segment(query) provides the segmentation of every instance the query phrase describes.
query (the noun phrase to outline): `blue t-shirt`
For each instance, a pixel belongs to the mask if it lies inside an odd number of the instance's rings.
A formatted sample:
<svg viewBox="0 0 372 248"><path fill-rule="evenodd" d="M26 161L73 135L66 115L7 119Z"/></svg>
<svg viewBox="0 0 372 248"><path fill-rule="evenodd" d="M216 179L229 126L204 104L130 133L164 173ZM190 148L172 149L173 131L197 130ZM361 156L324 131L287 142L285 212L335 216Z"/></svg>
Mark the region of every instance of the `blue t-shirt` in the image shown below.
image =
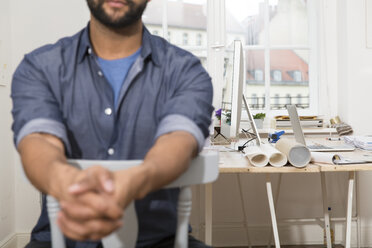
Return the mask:
<svg viewBox="0 0 372 248"><path fill-rule="evenodd" d="M110 84L113 90L114 96L114 105L116 109L121 89L128 72L131 67L139 55L140 55L141 49L140 47L135 53L127 57L122 58L113 60L108 60L98 57L97 60L106 78Z"/></svg>

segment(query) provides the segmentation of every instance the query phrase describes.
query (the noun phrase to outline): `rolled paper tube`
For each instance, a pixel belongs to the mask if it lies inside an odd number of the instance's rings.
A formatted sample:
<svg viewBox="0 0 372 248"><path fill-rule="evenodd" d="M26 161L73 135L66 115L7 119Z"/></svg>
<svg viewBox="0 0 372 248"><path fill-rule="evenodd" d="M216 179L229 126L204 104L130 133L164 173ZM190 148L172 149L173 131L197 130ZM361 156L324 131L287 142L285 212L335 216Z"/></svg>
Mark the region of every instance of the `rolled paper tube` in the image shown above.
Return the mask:
<svg viewBox="0 0 372 248"><path fill-rule="evenodd" d="M315 163L319 163L336 164L333 162L337 159L340 159L340 156L336 154L332 153L324 152L311 152L311 161Z"/></svg>
<svg viewBox="0 0 372 248"><path fill-rule="evenodd" d="M300 168L304 167L310 162L311 158L311 154L308 148L302 144L299 143L294 140L290 139L282 138L276 143L275 147L281 152L284 153L287 157L289 162L294 166Z"/></svg>
<svg viewBox="0 0 372 248"><path fill-rule="evenodd" d="M259 167L263 167L267 165L269 161L269 159L261 148L262 147L256 146L249 146L244 149L245 155L253 166Z"/></svg>
<svg viewBox="0 0 372 248"><path fill-rule="evenodd" d="M271 145L269 144L261 144L261 148L269 159L269 164L275 167L282 167L287 164L288 160L287 161L287 156Z"/></svg>

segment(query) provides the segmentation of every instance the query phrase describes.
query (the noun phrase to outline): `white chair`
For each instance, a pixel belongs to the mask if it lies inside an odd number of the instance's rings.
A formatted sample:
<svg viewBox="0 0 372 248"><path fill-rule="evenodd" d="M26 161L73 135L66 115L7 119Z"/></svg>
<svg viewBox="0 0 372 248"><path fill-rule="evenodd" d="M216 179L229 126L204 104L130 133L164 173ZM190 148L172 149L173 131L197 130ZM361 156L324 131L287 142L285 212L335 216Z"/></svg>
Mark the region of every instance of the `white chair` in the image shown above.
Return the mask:
<svg viewBox="0 0 372 248"><path fill-rule="evenodd" d="M180 191L178 203L178 218L175 243L174 248L188 248L188 225L192 202L191 185L210 183L216 180L218 176L218 153L210 151L202 153L192 161L186 172L173 182L163 188L169 188L180 187ZM134 248L136 243L138 228L137 218L133 202L126 208L123 220L124 225L120 229L106 237L102 241L104 247L109 248ZM57 213L60 209L57 200L50 196L47 196L47 208L50 222L52 246L54 248L65 248L65 243L63 235L56 222ZM124 169L141 164L142 160L122 161L73 160L69 160L69 163L82 169L98 164L112 171Z"/></svg>

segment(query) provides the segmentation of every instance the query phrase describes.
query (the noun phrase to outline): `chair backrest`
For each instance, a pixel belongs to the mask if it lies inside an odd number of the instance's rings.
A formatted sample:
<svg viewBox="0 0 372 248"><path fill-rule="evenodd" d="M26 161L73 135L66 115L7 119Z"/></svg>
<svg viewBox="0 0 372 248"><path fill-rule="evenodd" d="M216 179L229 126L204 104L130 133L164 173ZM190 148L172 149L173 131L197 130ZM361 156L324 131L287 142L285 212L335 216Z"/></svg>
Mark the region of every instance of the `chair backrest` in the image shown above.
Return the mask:
<svg viewBox="0 0 372 248"><path fill-rule="evenodd" d="M178 203L178 217L175 244L176 248L188 248L188 229L189 217L191 212L192 198L190 186L200 184L210 183L216 180L218 176L218 153L211 151L205 151L192 161L188 169L177 179L163 188L169 188L180 187L180 191ZM133 202L126 208L123 220L124 225L120 229L106 237L102 241L104 247L113 248L134 248L135 246L138 233L138 224L137 217ZM47 196L47 207L51 228L52 248L65 248L64 238L56 222L57 213L60 209L57 200L50 196ZM142 160L122 161L76 160L69 160L69 163L82 169L95 165L100 165L112 171L125 169L131 167L141 164Z"/></svg>

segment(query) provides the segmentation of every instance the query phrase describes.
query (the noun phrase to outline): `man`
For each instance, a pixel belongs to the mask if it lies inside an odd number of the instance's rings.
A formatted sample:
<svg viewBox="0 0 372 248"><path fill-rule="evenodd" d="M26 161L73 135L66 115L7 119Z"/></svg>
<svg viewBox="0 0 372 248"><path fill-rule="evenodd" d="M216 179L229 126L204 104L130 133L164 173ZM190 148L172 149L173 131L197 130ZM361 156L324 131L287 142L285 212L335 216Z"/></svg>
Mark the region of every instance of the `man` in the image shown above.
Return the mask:
<svg viewBox="0 0 372 248"><path fill-rule="evenodd" d="M199 60L189 53L168 43L160 37L152 36L143 25L141 16L149 0L87 0L91 15L89 25L76 35L59 40L56 44L42 47L26 55L14 74L12 86L13 112L13 127L15 143L20 154L25 172L34 186L44 193L54 196L60 201L62 209L58 217L58 223L67 238L68 247L101 247L99 240L121 226L122 211L131 201L136 200L136 210L139 216L139 234L137 247L172 247L176 225L176 207L178 190L158 190L185 172L190 161L203 146L204 139L208 136L208 128L212 111L212 87L210 78L201 65ZM144 159L143 165L130 169L112 173L98 165L86 171L80 171L68 165L65 158L112 160ZM44 204L40 218L32 232L31 241L27 247L50 247L50 233L44 198ZM190 237L189 247L206 247L202 243Z"/></svg>

